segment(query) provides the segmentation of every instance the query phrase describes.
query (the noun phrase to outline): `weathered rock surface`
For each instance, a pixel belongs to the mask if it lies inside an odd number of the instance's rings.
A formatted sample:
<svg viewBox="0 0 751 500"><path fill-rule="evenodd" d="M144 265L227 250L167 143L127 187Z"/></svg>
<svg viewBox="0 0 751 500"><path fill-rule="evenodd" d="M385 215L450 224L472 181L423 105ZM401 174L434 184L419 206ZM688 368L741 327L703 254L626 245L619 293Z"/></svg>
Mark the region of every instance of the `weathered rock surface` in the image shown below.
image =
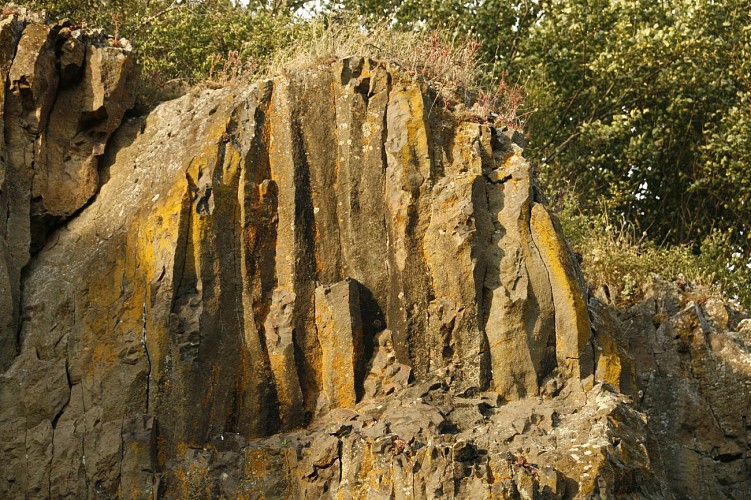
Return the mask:
<svg viewBox="0 0 751 500"><path fill-rule="evenodd" d="M647 299L642 303L619 314L628 348L636 363L635 407L649 415L649 451L651 456L659 457L664 467L668 486L677 498L746 498L751 489L751 343L738 318L731 318L731 310L721 301L693 291L684 285L658 283L647 288Z"/></svg>
<svg viewBox="0 0 751 500"><path fill-rule="evenodd" d="M0 23L3 46L0 63L6 83L1 109L0 222L0 368L0 497L363 497L560 498L569 497L739 495L748 484L749 428L736 396L748 407L749 345L720 303L704 303L705 309L657 306L657 299L621 313L587 296L578 266L554 218L546 209L519 146L493 126L462 122L435 103L429 89L386 64L356 57L278 77L254 86L194 92L119 125L133 97L133 63L128 51L66 25L30 24L18 17ZM681 378L684 387L670 399L672 381Z"/></svg>
<svg viewBox="0 0 751 500"><path fill-rule="evenodd" d="M546 400L521 400L503 404L497 393L456 394L443 379L416 384L376 403L362 404L355 410L335 410L308 429L258 440L242 447L232 443L234 436L223 436L204 448L192 450L171 466L167 479L167 497L212 496L259 498L480 498L608 498L624 494L661 497L661 487L646 450L646 427L643 416L634 410L627 399L599 386L587 393L577 390Z"/></svg>
<svg viewBox="0 0 751 500"><path fill-rule="evenodd" d="M363 381L364 363L362 317L360 309L359 285L353 280L347 279L333 285L316 287L315 299L316 330L321 351L322 365L322 391L320 395L319 407L330 408L352 408L358 400L357 380Z"/></svg>
<svg viewBox="0 0 751 500"><path fill-rule="evenodd" d="M68 22L49 25L38 22L34 16L21 11L0 21L0 39L2 46L0 73L4 89L0 98L2 117L0 121L0 221L0 312L0 370L6 369L15 354L19 320L21 273L29 261L30 252L37 250L44 242L50 227L73 214L87 203L99 188L98 161L111 134L119 125L126 110L133 105L136 68L128 49L112 45L105 34L80 29Z"/></svg>

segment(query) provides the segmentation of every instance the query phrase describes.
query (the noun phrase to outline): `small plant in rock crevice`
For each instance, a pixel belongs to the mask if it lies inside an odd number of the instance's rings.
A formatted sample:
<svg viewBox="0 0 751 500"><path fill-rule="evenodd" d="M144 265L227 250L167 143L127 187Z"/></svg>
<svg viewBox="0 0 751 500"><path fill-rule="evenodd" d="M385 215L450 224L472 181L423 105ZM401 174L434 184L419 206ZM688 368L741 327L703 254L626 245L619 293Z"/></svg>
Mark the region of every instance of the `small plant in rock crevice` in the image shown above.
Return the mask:
<svg viewBox="0 0 751 500"><path fill-rule="evenodd" d="M247 82L255 76L258 65L253 58L242 59L238 50L230 50L225 57L218 54L212 55L208 78L209 82L224 86L231 86Z"/></svg>

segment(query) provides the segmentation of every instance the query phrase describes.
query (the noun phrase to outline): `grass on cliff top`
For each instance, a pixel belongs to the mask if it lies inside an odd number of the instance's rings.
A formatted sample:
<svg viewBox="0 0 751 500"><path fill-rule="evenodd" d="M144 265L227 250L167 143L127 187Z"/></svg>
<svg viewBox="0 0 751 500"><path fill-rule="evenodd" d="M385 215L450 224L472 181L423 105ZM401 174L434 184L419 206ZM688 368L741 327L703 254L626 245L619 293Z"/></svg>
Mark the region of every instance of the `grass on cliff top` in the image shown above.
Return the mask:
<svg viewBox="0 0 751 500"><path fill-rule="evenodd" d="M412 30L399 27L388 21L375 22L353 12L343 11L310 19L303 19L282 11L275 12L222 0L191 2L156 0L152 2L114 2L103 5L96 0L19 0L17 4L2 4L3 17L13 14L21 6L46 13L50 20L69 18L82 25L101 27L116 39L126 38L134 45L142 70L142 81L137 99L140 108L148 109L163 101L176 97L192 85L217 86L246 84L287 71L323 64L348 56L369 57L400 66L407 75L428 83L435 91L441 103L458 114L460 119L485 122L490 118L496 124L522 129L528 115L524 107L525 97L522 85L507 82L505 77L493 80L486 64L481 61L479 42L473 38L438 30Z"/></svg>
<svg viewBox="0 0 751 500"><path fill-rule="evenodd" d="M459 114L461 119L485 122L489 117L496 123L518 129L522 129L528 115L524 107L524 91L522 85L508 83L504 77L495 81L487 81L487 69L479 56L480 43L469 37L454 37L447 31L409 31L395 28L385 21L365 26L358 16L346 12L298 24L292 31L290 42L281 46L263 61L242 60L235 51L224 57L216 57L217 64L210 70L209 81L220 84L229 85L275 76L285 71L297 71L313 66L330 64L339 59L353 55L367 57L397 65L406 75L422 80L434 89L444 105Z"/></svg>
<svg viewBox="0 0 751 500"><path fill-rule="evenodd" d="M11 15L22 6L38 11L45 11L51 20L67 17L82 25L103 28L116 39L125 38L132 42L143 70L138 102L146 110L162 101L175 97L192 85L218 86L250 83L282 72L331 62L346 56L365 56L398 65L409 75L428 83L436 92L442 103L459 114L461 119L484 122L490 117L497 123L519 129L523 128L528 113L523 109L525 98L522 85L491 77L492 72L480 57L480 44L476 39L444 30L416 30L401 28L388 20L376 22L347 10L309 19L247 6L226 0L183 2L160 0L149 2L130 1L102 3L97 0L20 0L15 4L2 4L2 16Z"/></svg>

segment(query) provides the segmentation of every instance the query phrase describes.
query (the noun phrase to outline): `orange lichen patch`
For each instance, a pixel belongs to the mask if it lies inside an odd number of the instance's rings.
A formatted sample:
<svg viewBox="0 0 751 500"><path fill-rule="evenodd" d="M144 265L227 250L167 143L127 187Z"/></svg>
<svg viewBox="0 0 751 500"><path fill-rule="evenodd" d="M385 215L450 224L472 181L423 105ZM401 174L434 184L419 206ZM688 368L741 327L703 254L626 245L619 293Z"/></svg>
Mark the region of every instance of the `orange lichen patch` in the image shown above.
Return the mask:
<svg viewBox="0 0 751 500"><path fill-rule="evenodd" d="M281 498L293 498L288 479L279 481L280 475L290 477L294 466L290 465L287 451L268 448L251 446L245 449L243 473L242 477L244 498L267 498L269 482L274 482L274 489L273 494Z"/></svg>
<svg viewBox="0 0 751 500"><path fill-rule="evenodd" d="M150 278L158 278L164 270L162 266L173 259L176 243L179 237L180 221L186 202L189 198L189 191L184 186L175 186L164 196L160 197L158 202L151 206L143 218L138 217L138 223L134 228L138 237L138 264L144 274Z"/></svg>
<svg viewBox="0 0 751 500"><path fill-rule="evenodd" d="M248 448L245 455L244 477L250 479L263 477L267 473L274 470L267 450L262 448Z"/></svg>
<svg viewBox="0 0 751 500"><path fill-rule="evenodd" d="M323 388L332 407L351 408L356 404L355 374L362 347L361 342L362 331L359 319L352 316L351 306L358 301L355 285L348 281L343 281L329 287L318 287L315 293L315 322L318 340L321 347L321 364Z"/></svg>
<svg viewBox="0 0 751 500"><path fill-rule="evenodd" d="M430 154L428 145L427 130L425 119L424 96L418 85L412 85L405 87L393 89L390 96L389 109L389 114L394 116L404 128L401 132L399 143L394 145L398 147L399 153L398 158L403 166L410 166L417 167L418 172L425 178L430 175ZM407 191L411 191L410 186L406 185L402 188ZM409 182L409 178L404 181Z"/></svg>
<svg viewBox="0 0 751 500"><path fill-rule="evenodd" d="M292 389L288 385L284 383L283 371L289 361L288 356L281 354L269 354L270 363L272 370L275 374L276 380L277 398L281 408L290 408L291 404L297 400L292 398Z"/></svg>
<svg viewBox="0 0 751 500"><path fill-rule="evenodd" d="M181 498L214 498L214 479L211 474L209 462L211 455L215 450L211 447L202 446L197 453L188 453L192 450L198 449L194 446L183 443L178 443L175 457L177 464L170 469L176 480L175 489L179 492L177 496Z"/></svg>
<svg viewBox="0 0 751 500"><path fill-rule="evenodd" d="M121 251L116 254L109 257L103 256L99 259L97 272L102 274L97 276L89 286L87 297L91 308L104 309L110 307L122 297L123 291L123 282L127 267L126 264L126 257Z"/></svg>
<svg viewBox="0 0 751 500"><path fill-rule="evenodd" d="M363 444L364 448L362 452L362 461L359 465L359 477L360 483L356 498L363 499L372 498L377 495L390 495L393 486L388 478L392 476L391 465L391 460L377 455L372 451L373 441L369 439Z"/></svg>
<svg viewBox="0 0 751 500"><path fill-rule="evenodd" d="M607 336L600 335L597 339L597 344L601 350L598 355L595 376L597 381L609 384L616 390L620 390L620 384L622 372L622 366L617 344L615 340Z"/></svg>
<svg viewBox="0 0 751 500"><path fill-rule="evenodd" d="M361 490L368 490L368 485L373 468L373 459L371 451L371 447L372 443L368 442L363 445L367 446L367 450L363 450L361 463L359 464L359 468L358 475L361 482Z"/></svg>
<svg viewBox="0 0 751 500"><path fill-rule="evenodd" d="M469 172L478 175L482 174L483 153L492 159L492 150L489 139L491 135L489 128L484 126L469 122L463 122L457 126L453 139L452 151L453 161L450 172L446 174L457 174L461 172Z"/></svg>
<svg viewBox="0 0 751 500"><path fill-rule="evenodd" d="M120 359L119 354L110 343L100 342L94 348L92 356L92 363L94 367L102 367L106 365L117 363Z"/></svg>
<svg viewBox="0 0 751 500"><path fill-rule="evenodd" d="M176 479L175 489L183 493L183 498L187 498L188 488L188 480L187 475L183 469L179 468L176 468L172 471Z"/></svg>
<svg viewBox="0 0 751 500"><path fill-rule="evenodd" d="M187 452L191 447L189 444L185 443L178 443L177 445L177 449L176 456L179 458L184 458L184 457Z"/></svg>
<svg viewBox="0 0 751 500"><path fill-rule="evenodd" d="M213 483L208 465L191 463L187 471L183 471L182 488L187 495L185 498L213 498Z"/></svg>
<svg viewBox="0 0 751 500"><path fill-rule="evenodd" d="M165 466L169 458L168 442L166 436L159 436L156 438L157 456L157 464L161 467Z"/></svg>
<svg viewBox="0 0 751 500"><path fill-rule="evenodd" d="M322 366L326 367L322 372L323 387L333 407L344 408L354 407L356 400L354 381L353 355L352 346L345 346L343 342L338 342L336 327L330 315L317 313L316 321L318 336L322 351Z"/></svg>
<svg viewBox="0 0 751 500"><path fill-rule="evenodd" d="M492 480L491 484L512 480L513 476L513 468L510 466L508 461L499 454L489 454L489 460L488 467Z"/></svg>
<svg viewBox="0 0 751 500"><path fill-rule="evenodd" d="M541 204L534 203L531 212L530 226L534 243L538 249L548 271L552 288L555 310L556 354L560 367L569 366L572 372L579 366L578 360L590 339L591 329L585 296L576 274L575 268L564 240L556 229L549 213Z"/></svg>
<svg viewBox="0 0 751 500"><path fill-rule="evenodd" d="M81 333L81 344L93 347L82 352L79 358L81 365L81 373L85 381L93 387L98 387L99 393L94 397L101 397L108 391L116 389L113 385L118 375L114 375L123 362L136 363L138 356L138 345L134 333L140 331L140 314L129 304L140 299L139 291L130 291L131 271L132 264L129 260L125 244L119 244L118 251L105 255L99 255L91 265L92 270L86 287L77 298L77 307L86 313L80 315ZM120 234L112 237L122 239L124 235Z"/></svg>
<svg viewBox="0 0 751 500"><path fill-rule="evenodd" d="M145 350L142 360L148 364L149 386L144 387L144 407L141 411L155 411L164 400L164 395L169 394L172 386L171 374L166 372L166 365L172 341L169 324L170 309L173 302L175 267L179 243L184 237L185 225L183 221L189 216L190 204L190 192L183 176L177 176L174 184L164 186L151 202L143 205L136 214L128 232L127 248L129 264L128 282L133 294L129 299L129 322L124 324L136 336L138 348ZM168 436L160 435L158 439L158 464L163 467L172 456L173 450Z"/></svg>
<svg viewBox="0 0 751 500"><path fill-rule="evenodd" d="M137 499L144 498L148 497L138 487L137 484L132 484L134 485L131 485L129 493L130 493L130 497L128 497L135 500ZM119 494L123 498L127 498L122 495L122 493Z"/></svg>

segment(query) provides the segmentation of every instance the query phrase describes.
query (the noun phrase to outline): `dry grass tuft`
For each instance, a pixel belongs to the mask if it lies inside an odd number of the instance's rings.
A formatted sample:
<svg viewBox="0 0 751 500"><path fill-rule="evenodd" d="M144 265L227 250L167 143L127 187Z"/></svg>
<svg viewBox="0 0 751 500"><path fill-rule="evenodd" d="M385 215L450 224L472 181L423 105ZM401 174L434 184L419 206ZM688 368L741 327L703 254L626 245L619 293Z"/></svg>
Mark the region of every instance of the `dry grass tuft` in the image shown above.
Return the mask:
<svg viewBox="0 0 751 500"><path fill-rule="evenodd" d="M407 31L394 28L388 22L380 22L366 27L357 16L346 13L305 22L296 26L290 42L263 61L243 61L234 52L222 57L217 55L212 61L210 83L228 85L245 83L275 76L284 72L293 72L320 65L327 65L341 58L355 55L384 61L399 67L403 75L426 82L435 92L442 104L459 115L462 120L485 122L489 120L516 129L523 128L527 115L523 110L525 94L521 85L508 83L504 77L491 89L478 84L484 81L485 64L481 62L478 53L481 44L470 37L452 38L447 31Z"/></svg>

